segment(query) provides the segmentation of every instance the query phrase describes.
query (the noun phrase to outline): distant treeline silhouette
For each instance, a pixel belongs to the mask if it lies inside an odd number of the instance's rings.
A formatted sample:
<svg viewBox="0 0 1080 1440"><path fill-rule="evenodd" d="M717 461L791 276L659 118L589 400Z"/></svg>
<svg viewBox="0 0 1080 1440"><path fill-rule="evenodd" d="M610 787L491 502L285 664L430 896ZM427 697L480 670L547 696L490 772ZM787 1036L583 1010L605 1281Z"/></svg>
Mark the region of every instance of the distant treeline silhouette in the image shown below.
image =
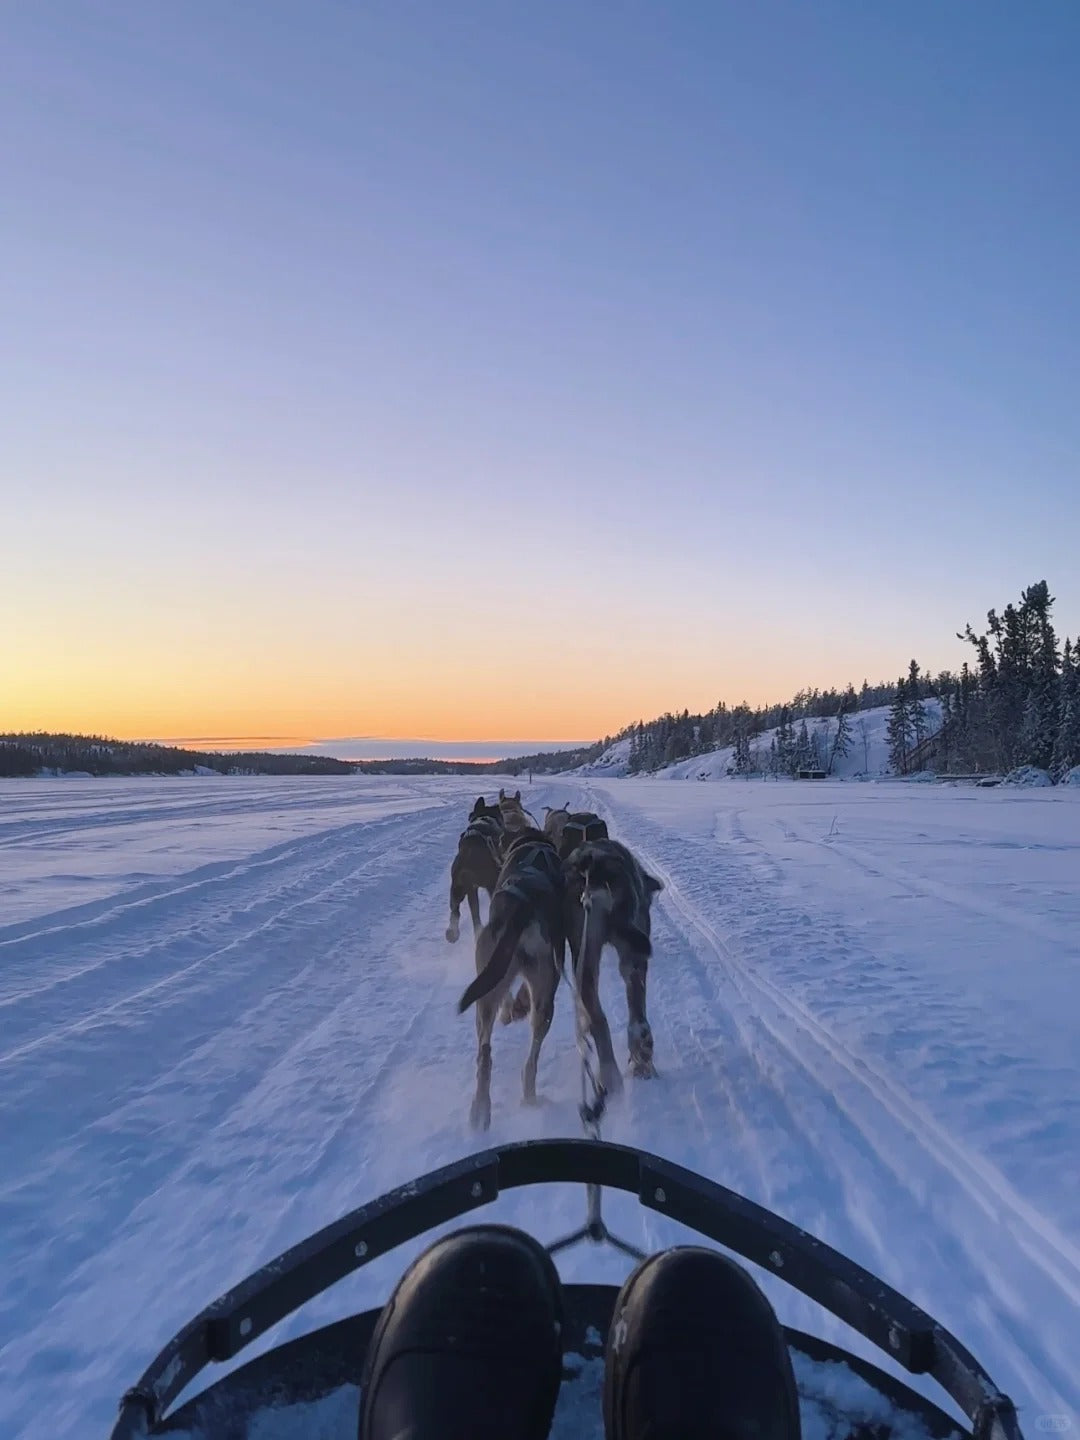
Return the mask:
<svg viewBox="0 0 1080 1440"><path fill-rule="evenodd" d="M35 732L0 734L0 777L34 776L43 772L83 772L94 776L177 775L200 768L224 774L299 775L339 775L353 773L354 765L331 757L311 755L280 755L267 752L212 753L148 743L119 741L108 737Z"/></svg>

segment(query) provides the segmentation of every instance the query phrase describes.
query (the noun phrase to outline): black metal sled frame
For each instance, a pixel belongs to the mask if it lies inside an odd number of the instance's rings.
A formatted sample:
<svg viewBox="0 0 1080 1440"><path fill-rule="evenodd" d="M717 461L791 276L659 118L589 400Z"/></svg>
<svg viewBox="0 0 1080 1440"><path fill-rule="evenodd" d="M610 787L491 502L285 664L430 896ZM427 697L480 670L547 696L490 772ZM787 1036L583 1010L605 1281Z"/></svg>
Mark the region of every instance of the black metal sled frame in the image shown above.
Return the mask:
<svg viewBox="0 0 1080 1440"><path fill-rule="evenodd" d="M850 1260L796 1226L717 1183L646 1152L601 1140L561 1139L518 1142L480 1152L414 1180L353 1211L287 1251L210 1304L167 1344L122 1401L111 1440L166 1434L217 1387L203 1392L167 1421L166 1408L209 1363L229 1361L262 1333L341 1279L403 1243L494 1200L504 1191L537 1184L566 1183L609 1187L637 1195L643 1205L690 1228L777 1276L842 1320L912 1373L930 1375L969 1417L973 1440L1023 1440L1013 1405L963 1345L928 1314ZM789 1340L813 1358L836 1358L917 1407L938 1435L960 1429L932 1404L875 1368L824 1342L788 1330ZM370 1311L319 1331L332 1351L346 1337L351 1355L361 1359L378 1311ZM571 1307L604 1315L604 1303L582 1306L585 1298L607 1296L606 1315L610 1316L614 1287L570 1285ZM244 1370L287 1365L288 1357L314 1338L309 1335L260 1357ZM606 1233L591 1234L587 1227L582 1238L607 1239ZM585 1327L571 1323L569 1341Z"/></svg>

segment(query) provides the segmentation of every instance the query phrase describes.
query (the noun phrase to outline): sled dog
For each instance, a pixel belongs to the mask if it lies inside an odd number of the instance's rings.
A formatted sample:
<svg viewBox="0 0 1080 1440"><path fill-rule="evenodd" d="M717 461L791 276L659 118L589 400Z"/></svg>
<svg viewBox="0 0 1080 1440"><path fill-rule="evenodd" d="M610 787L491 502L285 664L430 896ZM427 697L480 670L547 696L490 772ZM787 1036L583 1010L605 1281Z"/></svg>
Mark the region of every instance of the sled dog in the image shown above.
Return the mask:
<svg viewBox="0 0 1080 1440"><path fill-rule="evenodd" d="M513 984L520 976L530 999L531 1045L522 1074L524 1102L535 1103L537 1066L540 1050L553 1018L555 993L561 973L565 946L566 894L562 870L554 844L539 829L529 828L509 837L487 920L477 938L476 959L477 976L460 997L459 1014L476 1004L477 1058L477 1083L470 1116L472 1127L486 1129L490 1126L491 1035L500 1005L509 1003Z"/></svg>
<svg viewBox="0 0 1080 1440"><path fill-rule="evenodd" d="M490 899L494 892L502 861L502 847L506 832L498 804L489 806L481 795L470 812L468 826L459 837L457 852L451 865L450 918L445 934L450 943L456 942L460 933L460 905L467 898L475 937L481 928L479 891L484 889Z"/></svg>
<svg viewBox="0 0 1080 1440"><path fill-rule="evenodd" d="M626 988L629 1021L627 1035L631 1073L638 1078L652 1078L656 1073L653 1058L653 1037L646 1013L647 969L652 952L651 931L651 906L654 896L663 889L662 882L648 873L624 844L609 838L586 842L574 850L563 863L566 882L566 926L577 989L600 1060L600 1079L609 1093L618 1093L623 1082L614 1054L609 1026L599 996L600 961L604 944L611 944L618 954L620 972Z"/></svg>
<svg viewBox="0 0 1080 1440"><path fill-rule="evenodd" d="M500 788L498 803L503 822L508 832L517 832L529 829L539 829L537 821L523 806L521 800L521 793L518 789L513 796L507 796L504 790Z"/></svg>

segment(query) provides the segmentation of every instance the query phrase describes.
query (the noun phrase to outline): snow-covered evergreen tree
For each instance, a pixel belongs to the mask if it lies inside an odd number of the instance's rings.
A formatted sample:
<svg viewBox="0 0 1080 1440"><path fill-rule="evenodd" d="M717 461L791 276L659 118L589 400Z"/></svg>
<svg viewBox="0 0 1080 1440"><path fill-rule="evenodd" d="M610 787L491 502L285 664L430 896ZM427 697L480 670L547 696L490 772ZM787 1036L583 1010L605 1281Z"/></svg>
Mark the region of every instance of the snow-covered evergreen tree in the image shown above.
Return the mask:
<svg viewBox="0 0 1080 1440"><path fill-rule="evenodd" d="M922 684L919 665L914 658L910 662L907 682L909 723L912 747L918 747L927 736L929 727L926 709L922 702Z"/></svg>
<svg viewBox="0 0 1080 1440"><path fill-rule="evenodd" d="M753 764L750 749L749 737L744 733L740 733L736 739L733 763L733 772L738 775L745 775L751 772Z"/></svg>
<svg viewBox="0 0 1080 1440"><path fill-rule="evenodd" d="M895 774L907 774L912 735L911 718L906 681L902 676L898 683L896 695L891 708L887 730L890 763Z"/></svg>
<svg viewBox="0 0 1080 1440"><path fill-rule="evenodd" d="M832 744L827 766L828 773L832 773L837 760L846 756L850 751L852 742L851 727L849 716L849 697L845 696L838 713L837 720L837 729Z"/></svg>
<svg viewBox="0 0 1080 1440"><path fill-rule="evenodd" d="M1052 754L1052 769L1055 777L1059 778L1072 768L1080 763L1080 652L1080 640L1075 647L1066 639L1062 655L1062 671L1059 686L1059 712Z"/></svg>
<svg viewBox="0 0 1080 1440"><path fill-rule="evenodd" d="M814 766L814 754L806 720L804 717L800 725L795 744L795 750L792 759L792 773L796 773L800 769Z"/></svg>
<svg viewBox="0 0 1080 1440"><path fill-rule="evenodd" d="M831 744L829 738L829 723L827 718L823 717L817 724L811 738L814 767L825 771L831 763Z"/></svg>
<svg viewBox="0 0 1080 1440"><path fill-rule="evenodd" d="M777 726L775 740L778 773L791 773L795 747L795 742L788 707L784 706L782 710L779 726Z"/></svg>

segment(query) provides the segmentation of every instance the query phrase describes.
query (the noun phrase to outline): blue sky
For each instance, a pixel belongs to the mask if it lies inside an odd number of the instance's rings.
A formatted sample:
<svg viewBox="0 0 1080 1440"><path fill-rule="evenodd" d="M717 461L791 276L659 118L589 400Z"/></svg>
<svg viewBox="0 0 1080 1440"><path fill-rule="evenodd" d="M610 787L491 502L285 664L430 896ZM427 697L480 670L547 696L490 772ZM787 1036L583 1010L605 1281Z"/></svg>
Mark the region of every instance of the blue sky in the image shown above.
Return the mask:
<svg viewBox="0 0 1080 1440"><path fill-rule="evenodd" d="M7 722L137 733L581 737L669 708L784 697L799 687L893 676L915 655L930 669L963 660L954 632L1047 577L1063 631L1080 630L1080 283L1080 12L1075 5L652 4L142 3L7 8L0 127L5 185L0 481L8 516L0 581Z"/></svg>

